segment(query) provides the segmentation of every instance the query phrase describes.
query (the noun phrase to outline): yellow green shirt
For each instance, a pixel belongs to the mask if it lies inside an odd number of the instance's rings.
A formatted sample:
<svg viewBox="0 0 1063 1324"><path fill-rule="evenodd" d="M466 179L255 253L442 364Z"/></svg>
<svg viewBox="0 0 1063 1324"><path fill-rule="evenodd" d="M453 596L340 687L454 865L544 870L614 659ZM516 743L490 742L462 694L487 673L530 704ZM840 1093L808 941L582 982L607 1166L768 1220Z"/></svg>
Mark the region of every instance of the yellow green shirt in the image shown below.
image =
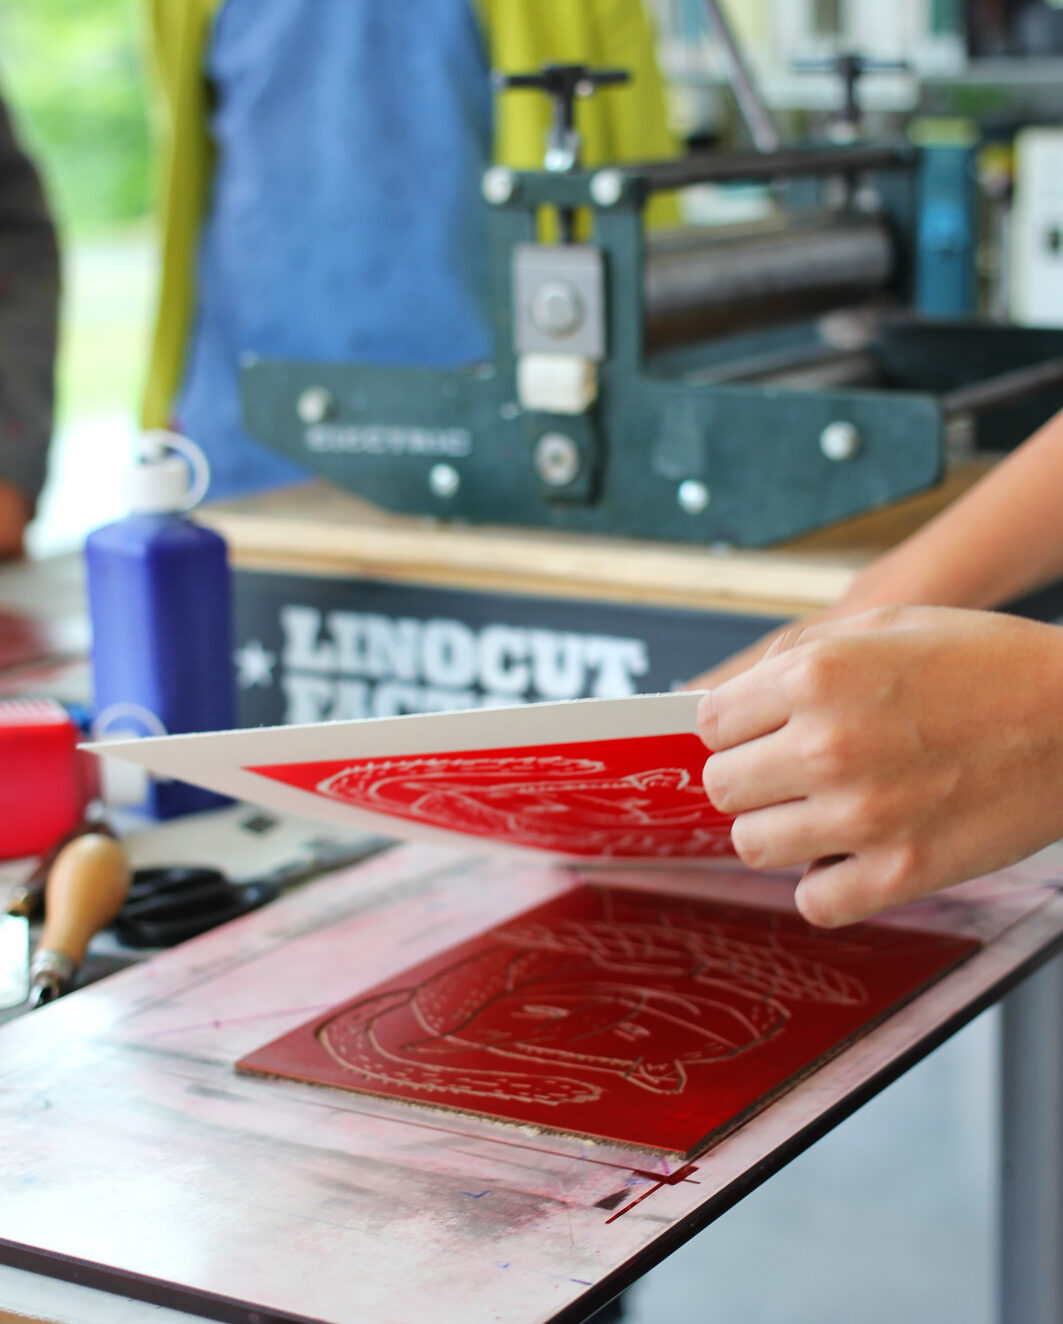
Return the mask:
<svg viewBox="0 0 1063 1324"><path fill-rule="evenodd" d="M224 0L148 0L150 45L159 97L162 261L157 317L142 413L146 427L167 424L182 375L194 304L196 250L209 195L213 153L208 116L208 84L203 67L213 21ZM673 154L676 146L667 125L661 83L655 64L653 34L639 0L473 0L480 21L489 65L501 71L531 70L551 61L626 68L634 75L630 86L579 104L584 160L589 164L660 157ZM495 120L495 159L516 169L539 166L551 113L546 98L536 92L510 92L498 101Z"/></svg>

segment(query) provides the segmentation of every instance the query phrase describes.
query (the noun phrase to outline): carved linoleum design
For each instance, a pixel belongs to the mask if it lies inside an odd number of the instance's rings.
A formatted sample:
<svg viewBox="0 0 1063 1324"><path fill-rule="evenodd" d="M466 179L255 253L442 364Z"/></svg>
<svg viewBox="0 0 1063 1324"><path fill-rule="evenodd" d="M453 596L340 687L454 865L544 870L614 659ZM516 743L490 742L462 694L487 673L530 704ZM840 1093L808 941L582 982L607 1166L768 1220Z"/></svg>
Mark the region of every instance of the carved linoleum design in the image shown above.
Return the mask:
<svg viewBox="0 0 1063 1324"><path fill-rule="evenodd" d="M419 1091L458 1093L474 1099L527 1099L543 1105L595 1102L603 1092L602 1074L612 1075L652 1094L679 1094L689 1086L692 1067L727 1060L761 1045L785 1028L793 1001L860 1005L868 995L860 982L816 958L814 941L735 924L678 925L682 911L637 923L612 920L542 922L503 928L494 935L499 944L436 973L423 983L354 1005L324 1025L318 1033L323 1046L340 1065L388 1085L402 1084Z"/></svg>
<svg viewBox="0 0 1063 1324"><path fill-rule="evenodd" d="M833 934L811 930L793 913L590 885L579 887L397 977L251 1055L241 1067L383 1095L687 1154L724 1130L973 948L966 940L868 925Z"/></svg>

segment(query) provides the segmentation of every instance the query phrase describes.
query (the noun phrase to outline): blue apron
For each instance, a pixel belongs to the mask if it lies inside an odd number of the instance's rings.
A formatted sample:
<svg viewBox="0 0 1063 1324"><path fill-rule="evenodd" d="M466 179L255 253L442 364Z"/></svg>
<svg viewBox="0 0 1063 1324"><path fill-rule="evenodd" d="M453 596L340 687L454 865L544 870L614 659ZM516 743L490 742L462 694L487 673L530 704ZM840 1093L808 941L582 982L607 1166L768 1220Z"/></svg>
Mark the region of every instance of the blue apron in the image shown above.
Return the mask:
<svg viewBox="0 0 1063 1324"><path fill-rule="evenodd" d="M463 365L486 357L490 346L485 306L486 234L478 183L491 151L491 97L484 47L467 0L227 0L216 18L205 71L212 88L211 130L218 149L212 191L198 258L196 314L177 412L178 424L209 456L215 498L275 486L305 477L305 471L250 438L242 427L238 364L243 353L299 359L435 366Z"/></svg>

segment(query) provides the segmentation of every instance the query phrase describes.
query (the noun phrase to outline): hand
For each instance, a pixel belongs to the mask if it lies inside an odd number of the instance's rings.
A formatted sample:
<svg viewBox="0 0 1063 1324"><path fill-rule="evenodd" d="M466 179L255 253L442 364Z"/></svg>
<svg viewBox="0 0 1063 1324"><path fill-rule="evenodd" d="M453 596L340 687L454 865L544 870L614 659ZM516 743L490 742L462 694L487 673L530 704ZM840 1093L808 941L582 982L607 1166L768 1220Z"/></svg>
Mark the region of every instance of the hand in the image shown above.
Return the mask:
<svg viewBox="0 0 1063 1324"><path fill-rule="evenodd" d="M775 640L761 661L701 699L698 730L711 752L703 773L708 796L716 808L736 816L731 838L741 859L751 867L773 869L809 863L795 897L806 920L825 927L852 923L893 905L1010 864L1063 836L1063 629L1003 615L941 608L882 608L847 620L792 627Z"/></svg>
<svg viewBox="0 0 1063 1324"><path fill-rule="evenodd" d="M21 557L24 553L24 531L31 517L30 503L20 489L8 482L0 480L0 559L9 559Z"/></svg>
<svg viewBox="0 0 1063 1324"><path fill-rule="evenodd" d="M713 689L756 664L770 649L774 648L782 637L790 637L795 628L805 628L833 618L851 616L862 609L862 604L847 609L847 598L838 603L805 616L798 622L773 629L744 649L727 657L720 662L684 683L680 688L688 691Z"/></svg>
<svg viewBox="0 0 1063 1324"><path fill-rule="evenodd" d="M764 636L753 644L737 653L731 655L714 666L685 682L680 688L684 690L700 690L713 689L735 676L748 669L761 659L783 631L778 629Z"/></svg>

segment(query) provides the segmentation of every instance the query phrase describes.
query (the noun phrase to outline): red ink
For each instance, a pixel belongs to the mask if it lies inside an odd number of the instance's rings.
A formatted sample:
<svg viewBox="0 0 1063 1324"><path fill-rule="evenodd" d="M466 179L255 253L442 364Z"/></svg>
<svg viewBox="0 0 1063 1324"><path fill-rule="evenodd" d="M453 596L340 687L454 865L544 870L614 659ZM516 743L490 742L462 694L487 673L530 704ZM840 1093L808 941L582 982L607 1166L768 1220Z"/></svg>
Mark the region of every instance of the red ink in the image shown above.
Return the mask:
<svg viewBox="0 0 1063 1324"><path fill-rule="evenodd" d="M813 930L791 913L584 885L421 964L265 1046L237 1064L241 1070L320 1083L689 1157L719 1138L799 1077L979 946L974 940L867 925L832 934ZM656 1183L684 1180L691 1170L682 1168Z"/></svg>
<svg viewBox="0 0 1063 1324"><path fill-rule="evenodd" d="M615 858L695 858L733 854L730 839L731 818L715 811L704 792L701 774L708 752L695 734L685 733L502 749L260 766L244 769L370 811L434 827L575 856Z"/></svg>

